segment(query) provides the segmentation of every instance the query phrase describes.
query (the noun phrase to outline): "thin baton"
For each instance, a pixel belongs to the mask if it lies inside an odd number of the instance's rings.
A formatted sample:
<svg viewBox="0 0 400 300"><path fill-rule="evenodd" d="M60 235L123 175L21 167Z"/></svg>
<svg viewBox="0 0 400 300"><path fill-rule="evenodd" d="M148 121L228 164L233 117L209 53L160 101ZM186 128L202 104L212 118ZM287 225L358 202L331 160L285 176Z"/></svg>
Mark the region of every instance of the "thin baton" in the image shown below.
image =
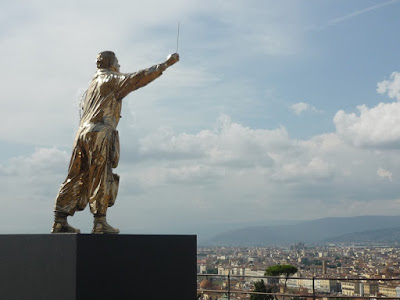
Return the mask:
<svg viewBox="0 0 400 300"><path fill-rule="evenodd" d="M178 53L178 49L179 35L180 26L180 22L178 22L178 25L177 38L176 53Z"/></svg>

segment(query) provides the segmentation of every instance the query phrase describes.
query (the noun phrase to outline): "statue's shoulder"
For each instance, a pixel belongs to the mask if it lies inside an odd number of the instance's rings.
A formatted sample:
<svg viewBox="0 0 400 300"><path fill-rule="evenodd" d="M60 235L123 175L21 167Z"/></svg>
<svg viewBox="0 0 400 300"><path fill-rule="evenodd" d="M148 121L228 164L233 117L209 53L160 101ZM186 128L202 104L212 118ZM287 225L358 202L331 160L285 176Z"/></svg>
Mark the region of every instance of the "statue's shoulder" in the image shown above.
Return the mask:
<svg viewBox="0 0 400 300"><path fill-rule="evenodd" d="M125 75L108 69L98 69L93 78L94 81L97 81L103 83L115 83L120 81L124 79L125 77Z"/></svg>

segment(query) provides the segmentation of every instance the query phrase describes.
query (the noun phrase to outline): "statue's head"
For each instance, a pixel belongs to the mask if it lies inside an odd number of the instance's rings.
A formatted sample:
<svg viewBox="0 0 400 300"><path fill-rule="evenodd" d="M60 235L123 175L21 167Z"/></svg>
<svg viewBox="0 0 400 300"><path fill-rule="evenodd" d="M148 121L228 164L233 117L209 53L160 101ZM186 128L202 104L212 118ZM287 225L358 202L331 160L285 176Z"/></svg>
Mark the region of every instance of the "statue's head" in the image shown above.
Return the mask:
<svg viewBox="0 0 400 300"><path fill-rule="evenodd" d="M118 64L118 60L114 52L110 51L103 51L97 55L96 64L97 64L97 68L111 69L112 71L119 72L120 65Z"/></svg>

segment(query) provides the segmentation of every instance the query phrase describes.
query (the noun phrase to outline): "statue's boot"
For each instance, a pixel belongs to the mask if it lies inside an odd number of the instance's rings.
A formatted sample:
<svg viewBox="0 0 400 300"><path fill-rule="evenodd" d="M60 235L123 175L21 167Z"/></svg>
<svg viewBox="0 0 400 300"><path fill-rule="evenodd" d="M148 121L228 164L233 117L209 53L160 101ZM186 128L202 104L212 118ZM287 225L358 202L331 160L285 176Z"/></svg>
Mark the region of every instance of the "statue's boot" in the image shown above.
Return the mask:
<svg viewBox="0 0 400 300"><path fill-rule="evenodd" d="M117 234L120 232L119 229L113 227L107 223L105 214L96 214L94 217L94 225L93 227L92 234Z"/></svg>
<svg viewBox="0 0 400 300"><path fill-rule="evenodd" d="M55 218L53 226L52 225L51 233L80 233L80 230L73 227L68 224L67 220L68 214L59 212L55 212Z"/></svg>

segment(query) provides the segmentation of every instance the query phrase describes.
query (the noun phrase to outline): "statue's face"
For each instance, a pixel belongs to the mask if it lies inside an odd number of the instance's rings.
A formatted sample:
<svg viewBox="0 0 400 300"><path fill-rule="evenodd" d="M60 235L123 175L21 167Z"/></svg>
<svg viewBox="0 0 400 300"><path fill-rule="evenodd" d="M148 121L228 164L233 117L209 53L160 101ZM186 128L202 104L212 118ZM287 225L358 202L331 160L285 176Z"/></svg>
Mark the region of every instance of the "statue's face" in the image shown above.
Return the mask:
<svg viewBox="0 0 400 300"><path fill-rule="evenodd" d="M120 65L119 65L117 57L115 57L114 61L110 68L111 70L116 72L120 72Z"/></svg>

